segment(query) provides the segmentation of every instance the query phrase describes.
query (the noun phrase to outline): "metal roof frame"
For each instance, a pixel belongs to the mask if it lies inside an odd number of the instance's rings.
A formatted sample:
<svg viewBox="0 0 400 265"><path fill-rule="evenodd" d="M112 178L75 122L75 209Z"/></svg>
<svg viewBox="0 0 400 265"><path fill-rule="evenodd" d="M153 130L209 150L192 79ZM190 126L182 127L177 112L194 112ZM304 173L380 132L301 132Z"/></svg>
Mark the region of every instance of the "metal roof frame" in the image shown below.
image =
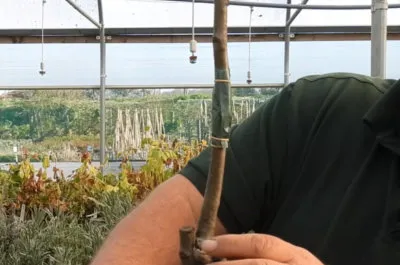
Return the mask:
<svg viewBox="0 0 400 265"><path fill-rule="evenodd" d="M156 85L107 85L105 89L116 90L139 90L158 89L162 90L177 89L212 89L214 86L214 84L158 84ZM41 86L35 85L37 86L0 86L0 91L16 90L20 91L35 90L99 90L101 86L97 85L70 85L66 86L58 85L53 85ZM284 87L284 83L270 83L268 84L264 83L258 84L252 83L254 84L232 84L231 87L234 88L273 88L278 89Z"/></svg>
<svg viewBox="0 0 400 265"><path fill-rule="evenodd" d="M191 38L191 33L192 29L189 27L180 27L168 28L154 27L152 28L105 28L106 42L109 43L188 43ZM371 40L371 26L296 26L290 27L290 41L338 41ZM99 43L99 30L95 28L60 28L58 29L50 28L45 30L45 34L46 43ZM41 43L41 29L0 29L0 43L16 44L35 43ZM252 42L285 41L286 26L263 27L260 26L252 28ZM229 42L247 42L249 34L248 27L230 27L228 31ZM212 27L198 27L196 30L196 40L199 42L212 42ZM387 40L400 40L400 26L387 26Z"/></svg>
<svg viewBox="0 0 400 265"><path fill-rule="evenodd" d="M131 35L136 36L161 35L192 35L192 27L174 27L170 28L164 27L147 27L145 28L105 28L105 34L113 36L127 36ZM291 26L291 33L298 34L314 34L343 33L371 33L371 26L367 25L360 25L358 26ZM45 36L98 36L99 32L97 28L47 28L45 31ZM0 29L0 36L41 36L41 29ZM279 34L285 32L285 26L255 26L251 28L253 34ZM248 35L249 30L248 26L244 27L238 27L228 27L228 35ZM196 35L213 35L213 27L196 27ZM400 26L395 25L391 25L387 27L389 33L400 33Z"/></svg>
<svg viewBox="0 0 400 265"><path fill-rule="evenodd" d="M289 81L289 47L291 41L332 40L371 40L371 75L385 77L386 49L386 43L387 39L400 40L400 26L387 26L387 8L400 8L400 4L394 4L388 5L387 0L372 0L372 5L348 5L344 6L332 5L307 5L308 0L303 0L301 4L291 4L291 0L287 0L286 4L240 1L234 0L229 2L230 5L257 7L282 8L287 10L286 18L284 27L252 27L252 41L278 41L285 39L285 64L284 74L285 86ZM77 29L45 29L46 42L61 43L100 43L100 86L95 86L100 88L100 162L105 161L105 105L106 73L106 42L118 42L122 43L133 42L187 42L192 29L188 27L174 28L105 28L103 12L102 0L98 0L99 22L92 18L71 0L66 0L70 5L93 24L97 28ZM372 16L371 26L351 26L291 27L291 25L302 9L335 10L371 10ZM41 29L0 29L0 43L40 43ZM249 38L248 27L229 27L229 41L242 41ZM213 29L209 27L196 28L196 38L203 42L210 41ZM205 3L212 4L214 0L196 0L196 3ZM163 1L190 2L194 0L165 0ZM40 87L22 87L26 89L40 89ZM292 9L298 9L292 14ZM126 89L135 89L131 87Z"/></svg>
<svg viewBox="0 0 400 265"><path fill-rule="evenodd" d="M229 5L237 6L260 7L268 8L287 9L297 9L320 10L370 10L374 8L375 4L369 5L356 5L352 4L350 5L306 5L306 3L296 4L287 3L285 4L281 3L261 2L252 2L248 1L232 0L234 1L229 1ZM163 0L161 1L171 2L190 3L194 0ZM196 0L196 3L212 4L215 2L212 0ZM400 8L400 4L386 4L387 8L395 9L396 8ZM380 3L385 2L381 0Z"/></svg>

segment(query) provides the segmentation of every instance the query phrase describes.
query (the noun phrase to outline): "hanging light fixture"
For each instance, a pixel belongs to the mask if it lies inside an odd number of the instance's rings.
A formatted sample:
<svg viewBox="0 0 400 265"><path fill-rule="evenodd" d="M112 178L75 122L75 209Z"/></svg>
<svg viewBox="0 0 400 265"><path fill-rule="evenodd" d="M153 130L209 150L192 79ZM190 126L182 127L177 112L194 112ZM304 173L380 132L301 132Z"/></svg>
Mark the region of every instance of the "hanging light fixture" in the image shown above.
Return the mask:
<svg viewBox="0 0 400 265"><path fill-rule="evenodd" d="M249 29L249 33L248 50L248 65L247 80L247 84L251 84L252 83L251 74L251 50L252 32L252 14L254 10L253 6L250 7Z"/></svg>
<svg viewBox="0 0 400 265"><path fill-rule="evenodd" d="M192 3L192 39L190 42L190 51L192 55L189 58L191 64L195 64L197 62L197 58L196 54L197 50L197 42L195 39L195 29L194 20L195 4L195 0L193 0Z"/></svg>
<svg viewBox="0 0 400 265"><path fill-rule="evenodd" d="M42 0L42 20L41 37L41 60L39 74L43 76L44 75L46 74L44 62L44 12L46 1L47 0Z"/></svg>

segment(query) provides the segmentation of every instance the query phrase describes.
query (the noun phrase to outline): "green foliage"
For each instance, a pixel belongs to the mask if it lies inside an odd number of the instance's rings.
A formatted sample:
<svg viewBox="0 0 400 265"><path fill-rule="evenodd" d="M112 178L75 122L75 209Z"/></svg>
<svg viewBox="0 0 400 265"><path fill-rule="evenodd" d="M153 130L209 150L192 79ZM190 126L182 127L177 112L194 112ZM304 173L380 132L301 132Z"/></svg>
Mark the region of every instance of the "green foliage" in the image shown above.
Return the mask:
<svg viewBox="0 0 400 265"><path fill-rule="evenodd" d="M134 198L142 198L150 191L180 170L193 157L203 150L206 145L205 141L200 142L194 141L188 144L182 143L177 140L168 143L164 136L157 140L145 138L142 142L143 147L148 147L149 153L146 164L139 170L134 169L128 159L130 152L138 151L134 149L118 155L122 158L120 175L107 174L103 176L99 168L92 165L90 153L84 152L81 156L81 166L77 169L72 177L66 178L58 168L52 168L53 175L48 177L47 173L52 157L46 153L41 155L25 153L21 162L9 165L9 170L0 174L0 183L2 187L0 194L0 203L6 210L19 211L24 207L31 209L36 207L73 214L82 218L88 214L92 214L101 196L112 193L126 194ZM31 163L31 159L42 161L42 167L37 171Z"/></svg>
<svg viewBox="0 0 400 265"><path fill-rule="evenodd" d="M261 95L271 97L278 93L278 90L275 88L262 88L261 87L260 92Z"/></svg>
<svg viewBox="0 0 400 265"><path fill-rule="evenodd" d="M91 158L89 153L83 153L81 157L82 164L73 177L68 179L57 168L53 169L54 176L50 178L46 173L45 169L49 168L51 158L48 154L36 155L24 154L23 161L17 164L11 165L9 171L0 171L0 243L0 264L23 265L27 264L60 265L70 264L75 265L88 264L106 236L119 220L125 216L133 207L158 185L172 176L182 168L190 159L199 154L207 145L206 141L186 143L177 141L167 142L164 136L159 139L143 139L142 144L150 149L147 163L140 169L133 169L127 158L134 149L124 153L119 154L122 159L121 172L117 175L110 174L102 175L99 169L91 165ZM42 167L37 171L29 161L33 158L42 161Z"/></svg>
<svg viewBox="0 0 400 265"><path fill-rule="evenodd" d="M172 142L167 142L163 136L161 139L155 140L146 138L142 140L142 146L149 146L149 154L145 165L140 168L140 170L134 170L128 160L129 152L119 155L123 158L121 165L121 172L119 175L119 181L122 183L127 182L127 183L136 187L137 191L136 195L137 199L142 199L152 190L157 186L177 173L188 163L190 159L199 154L207 145L207 141L194 141L190 143L183 143L176 140ZM136 150L132 150L134 153Z"/></svg>
<svg viewBox="0 0 400 265"><path fill-rule="evenodd" d="M36 143L48 138L81 135L97 136L99 133L99 124L100 118L98 102L87 98L75 91L69 91L65 92L57 91L41 91L36 93L30 100L17 100L0 102L0 139L33 139ZM119 108L146 108L151 104L156 104L169 112L176 112L177 117L183 120L188 120L189 114L182 112L182 104L174 104L179 101L209 99L211 95L203 94L198 94L177 96L173 97L169 96L153 96L137 97L138 90L134 93L129 92L125 91L115 91L116 94L121 94L121 97L113 99L107 102L108 113L107 122L111 126L107 126L109 136L113 134L115 119L115 111ZM124 96L127 93L136 96L132 98L128 98ZM190 106L194 109L198 109L198 106Z"/></svg>
<svg viewBox="0 0 400 265"><path fill-rule="evenodd" d="M233 90L232 88L232 93L234 96L241 97L245 97L257 95L257 92L255 88L234 88Z"/></svg>
<svg viewBox="0 0 400 265"><path fill-rule="evenodd" d="M71 145L71 148L75 148L81 152L85 151L88 145L92 146L95 148L99 148L99 135L94 136L90 135L68 135L64 136L56 136L47 138L42 141L29 144L25 144L24 147L32 152L37 153L43 153L51 149L54 152L61 151L66 147L62 146L67 143ZM112 142L109 139L108 142Z"/></svg>
<svg viewBox="0 0 400 265"><path fill-rule="evenodd" d="M35 99L8 102L0 105L0 111L3 115L0 115L0 135L2 139L30 139L41 140L45 138L57 136L63 136L71 134L90 135L94 135L98 133L99 115L98 107L87 101L80 101L76 104L67 101L63 98L44 99L39 100Z"/></svg>
<svg viewBox="0 0 400 265"><path fill-rule="evenodd" d="M77 91L43 91L35 93L30 99L7 100L0 102L0 139L20 142L24 139L33 141L32 144L24 145L28 150L36 152L46 152L50 150L60 153L60 159L76 159L71 154L76 151L83 151L89 144L97 150L99 141L99 104L96 99L92 99ZM106 123L107 146L111 145L114 141L118 110L130 109L132 114L135 109L146 113L146 109L162 109L165 133L174 138L182 138L188 140L208 138L210 132L211 114L211 95L206 93L174 96L168 95L154 95L136 96L140 91L136 89L131 98L125 95L123 90L114 92L121 95L107 100ZM247 101L247 104L257 97L257 107L266 97L256 93L254 89L243 88L234 90L242 96L234 98L237 113L242 112L240 102ZM12 155L12 148L4 148L0 147L1 155ZM270 90L262 93L272 94L277 93L277 90ZM65 155L61 154L63 150L68 150ZM247 95L252 95L251 97L243 98ZM242 114L239 120L244 119Z"/></svg>
<svg viewBox="0 0 400 265"><path fill-rule="evenodd" d="M10 106L1 109L0 122L0 139L25 139L29 132L29 116L22 106Z"/></svg>
<svg viewBox="0 0 400 265"><path fill-rule="evenodd" d="M125 186L121 185L122 180L119 180L116 184L107 182L107 180L101 176L99 169L91 165L90 156L87 152L82 155L82 166L76 170L76 174L70 179L66 179L61 171L53 167L53 178L49 178L46 173L50 163L50 157L47 155L40 156L34 155L42 161L42 168L36 171L30 161L30 157L28 154L21 163L10 165L9 171L0 175L0 179L3 189L0 193L1 203L3 207L9 211L22 211L23 206L29 209L37 207L76 215L78 217L83 217L88 214L91 214L98 203L99 198L105 194L115 192L121 194L126 194L133 197L137 190L135 186L131 185Z"/></svg>
<svg viewBox="0 0 400 265"><path fill-rule="evenodd" d="M168 134L174 134L172 133L176 132L180 125L181 124L177 121L176 121L169 120L164 123L165 133Z"/></svg>
<svg viewBox="0 0 400 265"><path fill-rule="evenodd" d="M15 162L15 156L13 155L0 155L0 162L5 162L7 163L11 162ZM20 156L19 157L20 159Z"/></svg>
<svg viewBox="0 0 400 265"><path fill-rule="evenodd" d="M191 95L184 95L176 96L174 99L175 102L184 100L205 99L210 99L211 97L210 95L206 94L193 94Z"/></svg>
<svg viewBox="0 0 400 265"><path fill-rule="evenodd" d="M27 220L21 219L21 216L7 214L4 210L0 212L0 264L27 265L25 264L62 265L70 264L73 265L84 265L88 264L108 233L116 224L121 219L132 209L132 198L124 194L111 193L109 194L104 194L99 198L99 202L95 208L95 213L83 220L79 219L75 215L49 211L48 209L36 208L29 210L28 214L31 218Z"/></svg>

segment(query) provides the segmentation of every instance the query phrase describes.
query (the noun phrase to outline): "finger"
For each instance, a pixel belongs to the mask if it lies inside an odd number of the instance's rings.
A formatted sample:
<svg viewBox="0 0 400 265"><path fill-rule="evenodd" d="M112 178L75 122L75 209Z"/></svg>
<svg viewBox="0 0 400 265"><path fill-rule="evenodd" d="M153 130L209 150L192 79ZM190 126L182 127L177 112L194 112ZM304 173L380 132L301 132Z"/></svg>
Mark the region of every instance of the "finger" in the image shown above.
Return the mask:
<svg viewBox="0 0 400 265"><path fill-rule="evenodd" d="M208 264L211 265L288 265L287 263L283 263L272 260L262 259L243 259L241 260L225 261Z"/></svg>
<svg viewBox="0 0 400 265"><path fill-rule="evenodd" d="M203 251L212 256L223 257L230 259L244 259L248 258L253 259L268 259L284 263L293 260L298 247L295 246L274 236L257 234L242 234L238 235L224 235L215 237L214 240L204 240L200 245Z"/></svg>

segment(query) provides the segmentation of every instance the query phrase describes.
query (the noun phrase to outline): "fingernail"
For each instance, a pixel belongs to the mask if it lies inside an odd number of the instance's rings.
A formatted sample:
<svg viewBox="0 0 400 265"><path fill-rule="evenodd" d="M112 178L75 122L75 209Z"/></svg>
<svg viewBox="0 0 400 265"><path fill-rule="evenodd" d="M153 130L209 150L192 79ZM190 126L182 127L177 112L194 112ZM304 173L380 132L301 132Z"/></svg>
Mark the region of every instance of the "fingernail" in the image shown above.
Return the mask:
<svg viewBox="0 0 400 265"><path fill-rule="evenodd" d="M208 252L214 251L217 247L217 241L208 239L207 240L203 240L200 242L200 246L203 251Z"/></svg>

